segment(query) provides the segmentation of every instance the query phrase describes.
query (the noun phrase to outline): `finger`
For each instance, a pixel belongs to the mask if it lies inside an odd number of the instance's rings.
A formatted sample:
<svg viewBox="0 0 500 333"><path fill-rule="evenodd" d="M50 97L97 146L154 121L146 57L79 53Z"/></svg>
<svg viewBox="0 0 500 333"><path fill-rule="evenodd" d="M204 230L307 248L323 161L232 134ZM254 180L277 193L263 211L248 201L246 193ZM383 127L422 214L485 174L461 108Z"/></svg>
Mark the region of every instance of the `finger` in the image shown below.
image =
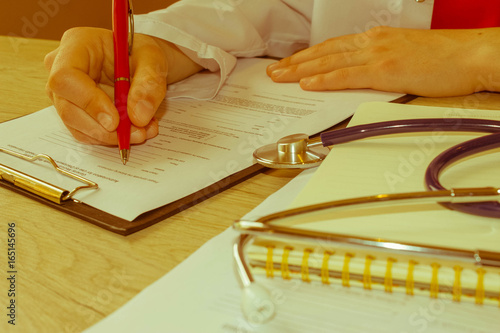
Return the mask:
<svg viewBox="0 0 500 333"><path fill-rule="evenodd" d="M114 138L116 139L106 142L100 141L80 131L80 130L69 127L67 128L75 139L83 143L97 145L104 145L117 146L118 144L116 133L115 132ZM157 135L158 131L155 135L150 136L149 132L142 128L139 129L134 127L132 128L133 132L131 134L131 144L139 144L144 142L148 139L152 138Z"/></svg>
<svg viewBox="0 0 500 333"><path fill-rule="evenodd" d="M52 101L53 102L54 102L54 98L52 89L51 89L49 84L47 83L45 86L45 91L47 95Z"/></svg>
<svg viewBox="0 0 500 333"><path fill-rule="evenodd" d="M87 113L71 103L63 99L57 98L55 100L56 108L60 117L70 132L78 141L90 144L111 145L117 145L118 143L116 131L108 131L99 124L91 117ZM156 119L154 119L144 128L139 128L131 125L131 133L130 142L133 144L137 144L142 143L146 140L155 137L158 133L158 123Z"/></svg>
<svg viewBox="0 0 500 333"><path fill-rule="evenodd" d="M102 126L109 131L116 129L119 121L119 117L115 107L108 95L101 89L84 73L78 70L70 69L65 69L65 73L55 73L49 81L48 85L51 92L59 98L69 101L80 109L85 112Z"/></svg>
<svg viewBox="0 0 500 333"><path fill-rule="evenodd" d="M101 88L105 86L112 86L113 82L111 78L113 70L112 61L106 53L106 49L110 49L112 54L112 35L98 37L86 40L77 30L64 34L61 44L51 66L51 70L46 88L50 93L70 102L86 112L109 131L114 130L118 125L119 117L111 99ZM106 40L111 38L111 44Z"/></svg>
<svg viewBox="0 0 500 333"><path fill-rule="evenodd" d="M344 36L333 38L320 43L298 52L291 56L283 59L269 66L266 71L269 76L275 70L297 64L306 62L332 54L356 51L358 48L352 41L354 35L347 35Z"/></svg>
<svg viewBox="0 0 500 333"><path fill-rule="evenodd" d="M357 52L344 52L346 53L331 54L312 60L305 62L278 69L273 71L270 76L273 81L278 82L296 82L305 77L328 73L341 68L357 66L363 64L363 61Z"/></svg>
<svg viewBox="0 0 500 333"><path fill-rule="evenodd" d="M129 117L132 123L139 127L143 127L150 123L159 106L165 97L167 86L166 78L168 69L166 59L160 47L152 40L147 39L142 41L139 46L133 49L131 61L131 68L133 73L128 102Z"/></svg>
<svg viewBox="0 0 500 333"><path fill-rule="evenodd" d="M56 49L50 52L45 56L44 60L44 64L47 70L50 72L53 63L56 56L58 52L59 48L56 48Z"/></svg>
<svg viewBox="0 0 500 333"><path fill-rule="evenodd" d="M145 140L148 140L157 136L159 132L159 126L158 122L156 118L153 118L149 124L145 127L145 136L146 134Z"/></svg>
<svg viewBox="0 0 500 333"><path fill-rule="evenodd" d="M87 143L98 144L113 145L117 144L117 140L116 131L109 131L88 114L87 112L71 102L59 96L55 96L54 100L54 104L61 119L67 128L73 133L78 133L77 140Z"/></svg>
<svg viewBox="0 0 500 333"><path fill-rule="evenodd" d="M74 138L78 141L82 143L90 144L95 145L111 145L116 146L118 141L110 143L106 142L102 142L78 130L68 126L66 126L69 131Z"/></svg>
<svg viewBox="0 0 500 333"><path fill-rule="evenodd" d="M58 48L56 48L56 49L50 52L45 56L44 60L44 64L46 68L48 71L49 72L51 71L53 63L58 51ZM46 93L51 100L53 101L53 95L52 90L51 90L49 85L47 83L45 88L46 92Z"/></svg>
<svg viewBox="0 0 500 333"><path fill-rule="evenodd" d="M300 85L302 89L316 91L336 90L355 89L364 89L368 88L373 89L377 89L377 76L374 77L369 66L358 66L343 68L324 74L320 74L304 78L300 80Z"/></svg>

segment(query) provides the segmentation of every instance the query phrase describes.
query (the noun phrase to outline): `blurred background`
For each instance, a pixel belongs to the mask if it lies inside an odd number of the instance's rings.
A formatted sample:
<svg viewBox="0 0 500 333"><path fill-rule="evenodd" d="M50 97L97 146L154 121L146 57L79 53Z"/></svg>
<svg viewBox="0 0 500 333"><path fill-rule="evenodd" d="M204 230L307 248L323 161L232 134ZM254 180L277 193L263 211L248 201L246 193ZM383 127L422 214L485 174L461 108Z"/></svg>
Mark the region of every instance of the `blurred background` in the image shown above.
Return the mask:
<svg viewBox="0 0 500 333"><path fill-rule="evenodd" d="M85 26L111 28L111 16L112 0L24 0L20 1L2 1L2 7L0 17L0 35L33 38L60 40L64 31L72 27ZM146 13L158 9L165 8L177 0L134 0L133 5L135 14Z"/></svg>

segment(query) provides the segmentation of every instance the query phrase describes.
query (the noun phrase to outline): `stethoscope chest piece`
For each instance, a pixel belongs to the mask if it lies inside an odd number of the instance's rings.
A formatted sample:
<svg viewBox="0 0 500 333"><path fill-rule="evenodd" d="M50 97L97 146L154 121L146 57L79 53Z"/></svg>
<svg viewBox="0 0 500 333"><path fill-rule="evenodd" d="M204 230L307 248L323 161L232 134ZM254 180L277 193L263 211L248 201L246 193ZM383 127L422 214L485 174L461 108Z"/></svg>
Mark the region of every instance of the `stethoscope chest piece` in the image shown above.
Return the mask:
<svg viewBox="0 0 500 333"><path fill-rule="evenodd" d="M267 145L255 150L253 156L258 163L267 167L274 168L309 168L318 166L325 158L329 152L329 148L322 146L319 142L309 143L309 137L305 134L295 134L281 138L277 143Z"/></svg>

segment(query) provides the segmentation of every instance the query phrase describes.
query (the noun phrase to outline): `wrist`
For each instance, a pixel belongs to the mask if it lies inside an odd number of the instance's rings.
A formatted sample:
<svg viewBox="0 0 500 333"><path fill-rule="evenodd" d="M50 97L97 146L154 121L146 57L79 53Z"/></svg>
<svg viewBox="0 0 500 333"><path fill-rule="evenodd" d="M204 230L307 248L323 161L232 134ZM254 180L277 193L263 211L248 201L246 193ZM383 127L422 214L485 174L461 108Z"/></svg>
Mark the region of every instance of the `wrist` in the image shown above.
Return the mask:
<svg viewBox="0 0 500 333"><path fill-rule="evenodd" d="M204 68L198 64L186 55L174 44L165 40L151 36L160 47L167 61L168 67L167 83L169 84L177 82L186 78L202 70Z"/></svg>
<svg viewBox="0 0 500 333"><path fill-rule="evenodd" d="M476 77L474 78L477 83L476 91L481 91L500 92L500 64L495 60L500 50L500 28L487 28L477 30L477 41L473 47L474 54L471 60L473 61L472 66L474 66L472 72Z"/></svg>

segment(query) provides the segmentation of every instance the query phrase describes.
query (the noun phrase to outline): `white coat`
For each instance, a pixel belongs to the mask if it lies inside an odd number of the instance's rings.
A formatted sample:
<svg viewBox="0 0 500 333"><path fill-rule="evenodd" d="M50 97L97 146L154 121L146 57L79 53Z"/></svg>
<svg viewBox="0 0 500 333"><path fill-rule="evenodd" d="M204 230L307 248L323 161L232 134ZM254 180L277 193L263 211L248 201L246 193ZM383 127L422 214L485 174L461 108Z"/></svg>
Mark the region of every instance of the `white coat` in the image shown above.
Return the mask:
<svg viewBox="0 0 500 333"><path fill-rule="evenodd" d="M182 0L164 9L135 17L135 31L167 40L177 45L191 58L202 66L219 75L216 84L195 87L191 85L178 89L176 95L200 98L210 98L214 96L235 65L237 57L245 57L268 56L281 58L331 37L363 32L373 27L382 25L423 29L430 28L434 0L267 0Z"/></svg>

